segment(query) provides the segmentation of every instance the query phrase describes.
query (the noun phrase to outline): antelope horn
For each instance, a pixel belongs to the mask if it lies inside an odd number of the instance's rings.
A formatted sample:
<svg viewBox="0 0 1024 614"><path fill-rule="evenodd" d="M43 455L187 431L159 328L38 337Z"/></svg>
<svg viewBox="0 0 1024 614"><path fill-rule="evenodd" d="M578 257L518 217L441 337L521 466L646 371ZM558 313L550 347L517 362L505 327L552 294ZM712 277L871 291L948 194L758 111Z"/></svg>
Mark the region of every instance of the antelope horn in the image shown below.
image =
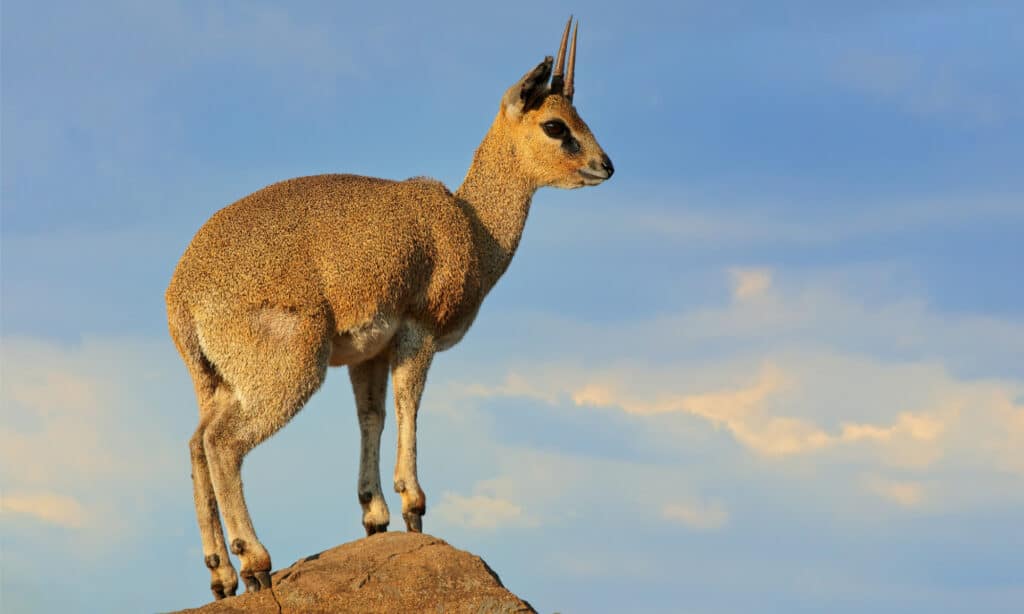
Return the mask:
<svg viewBox="0 0 1024 614"><path fill-rule="evenodd" d="M556 94L562 93L564 78L564 73L566 50L570 28L573 19L571 15L564 30L556 60L553 74L551 79L550 92Z"/></svg>
<svg viewBox="0 0 1024 614"><path fill-rule="evenodd" d="M571 102L574 94L574 73L578 27L579 23L577 21L573 31L572 43L569 51L568 66L565 75L565 81L563 89L564 96Z"/></svg>

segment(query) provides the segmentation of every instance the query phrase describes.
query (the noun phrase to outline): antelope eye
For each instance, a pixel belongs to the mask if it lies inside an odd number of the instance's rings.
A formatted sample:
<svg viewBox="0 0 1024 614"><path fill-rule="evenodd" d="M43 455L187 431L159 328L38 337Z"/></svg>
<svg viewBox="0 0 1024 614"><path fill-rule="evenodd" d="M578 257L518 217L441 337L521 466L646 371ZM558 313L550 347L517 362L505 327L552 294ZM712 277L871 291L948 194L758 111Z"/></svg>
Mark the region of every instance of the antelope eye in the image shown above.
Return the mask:
<svg viewBox="0 0 1024 614"><path fill-rule="evenodd" d="M567 127L561 120L551 120L541 124L541 126L546 135L551 138L560 139L564 138L569 132Z"/></svg>

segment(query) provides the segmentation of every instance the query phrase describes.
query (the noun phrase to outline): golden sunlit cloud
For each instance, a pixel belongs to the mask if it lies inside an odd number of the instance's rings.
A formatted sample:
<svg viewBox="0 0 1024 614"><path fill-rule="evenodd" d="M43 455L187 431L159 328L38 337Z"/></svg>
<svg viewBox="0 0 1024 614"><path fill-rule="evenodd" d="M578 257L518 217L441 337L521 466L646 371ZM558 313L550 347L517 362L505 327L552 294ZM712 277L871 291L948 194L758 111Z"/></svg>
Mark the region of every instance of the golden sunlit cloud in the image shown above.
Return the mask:
<svg viewBox="0 0 1024 614"><path fill-rule="evenodd" d="M738 301L747 300L763 294L770 289L773 279L771 270L760 268L733 268L728 271L732 282L732 290L733 298Z"/></svg>
<svg viewBox="0 0 1024 614"><path fill-rule="evenodd" d="M667 504L662 507L661 512L662 518L696 530L713 530L721 528L727 524L729 516L728 512L720 502L687 501Z"/></svg>
<svg viewBox="0 0 1024 614"><path fill-rule="evenodd" d="M464 496L449 491L443 493L440 502L432 508L432 513L449 524L477 529L490 530L512 526L523 527L536 527L541 523L524 513L522 507L506 499L484 494L476 494L469 496Z"/></svg>
<svg viewBox="0 0 1024 614"><path fill-rule="evenodd" d="M86 514L84 508L78 501L71 497L53 493L43 492L28 493L20 492L4 493L0 500L0 509L5 514L17 514L31 517L43 522L69 528L80 528L86 524Z"/></svg>
<svg viewBox="0 0 1024 614"><path fill-rule="evenodd" d="M863 483L865 490L893 502L903 507L914 507L922 503L925 494L923 485L917 482L909 481L898 481L886 479L878 476L865 476Z"/></svg>

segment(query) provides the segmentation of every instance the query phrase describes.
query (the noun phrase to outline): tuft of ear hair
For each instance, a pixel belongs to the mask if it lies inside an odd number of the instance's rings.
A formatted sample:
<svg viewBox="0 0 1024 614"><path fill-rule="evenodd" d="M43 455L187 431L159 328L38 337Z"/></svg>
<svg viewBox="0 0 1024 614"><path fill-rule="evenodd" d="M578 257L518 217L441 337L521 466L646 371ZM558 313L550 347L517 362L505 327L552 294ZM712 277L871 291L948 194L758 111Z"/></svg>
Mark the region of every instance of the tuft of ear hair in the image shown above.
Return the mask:
<svg viewBox="0 0 1024 614"><path fill-rule="evenodd" d="M515 117L519 117L533 107L538 106L547 94L549 89L548 82L552 70L553 56L547 56L537 66L526 74L515 84L507 90L504 96L502 105L508 115Z"/></svg>

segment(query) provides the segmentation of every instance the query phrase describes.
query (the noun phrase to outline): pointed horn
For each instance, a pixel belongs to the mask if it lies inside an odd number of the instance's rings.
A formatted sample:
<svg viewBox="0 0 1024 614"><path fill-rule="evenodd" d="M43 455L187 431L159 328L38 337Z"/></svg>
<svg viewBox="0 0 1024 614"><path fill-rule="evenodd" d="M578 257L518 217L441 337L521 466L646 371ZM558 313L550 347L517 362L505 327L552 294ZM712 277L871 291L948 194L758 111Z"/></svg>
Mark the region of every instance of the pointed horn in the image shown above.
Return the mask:
<svg viewBox="0 0 1024 614"><path fill-rule="evenodd" d="M564 80L564 74L566 50L570 28L573 18L571 15L565 27L556 59L552 76L550 89L551 93L557 94L562 92Z"/></svg>
<svg viewBox="0 0 1024 614"><path fill-rule="evenodd" d="M577 21L573 31L573 36L568 58L568 66L565 75L565 81L563 89L564 96L571 101L574 94L574 73L576 50L577 38L579 22Z"/></svg>

